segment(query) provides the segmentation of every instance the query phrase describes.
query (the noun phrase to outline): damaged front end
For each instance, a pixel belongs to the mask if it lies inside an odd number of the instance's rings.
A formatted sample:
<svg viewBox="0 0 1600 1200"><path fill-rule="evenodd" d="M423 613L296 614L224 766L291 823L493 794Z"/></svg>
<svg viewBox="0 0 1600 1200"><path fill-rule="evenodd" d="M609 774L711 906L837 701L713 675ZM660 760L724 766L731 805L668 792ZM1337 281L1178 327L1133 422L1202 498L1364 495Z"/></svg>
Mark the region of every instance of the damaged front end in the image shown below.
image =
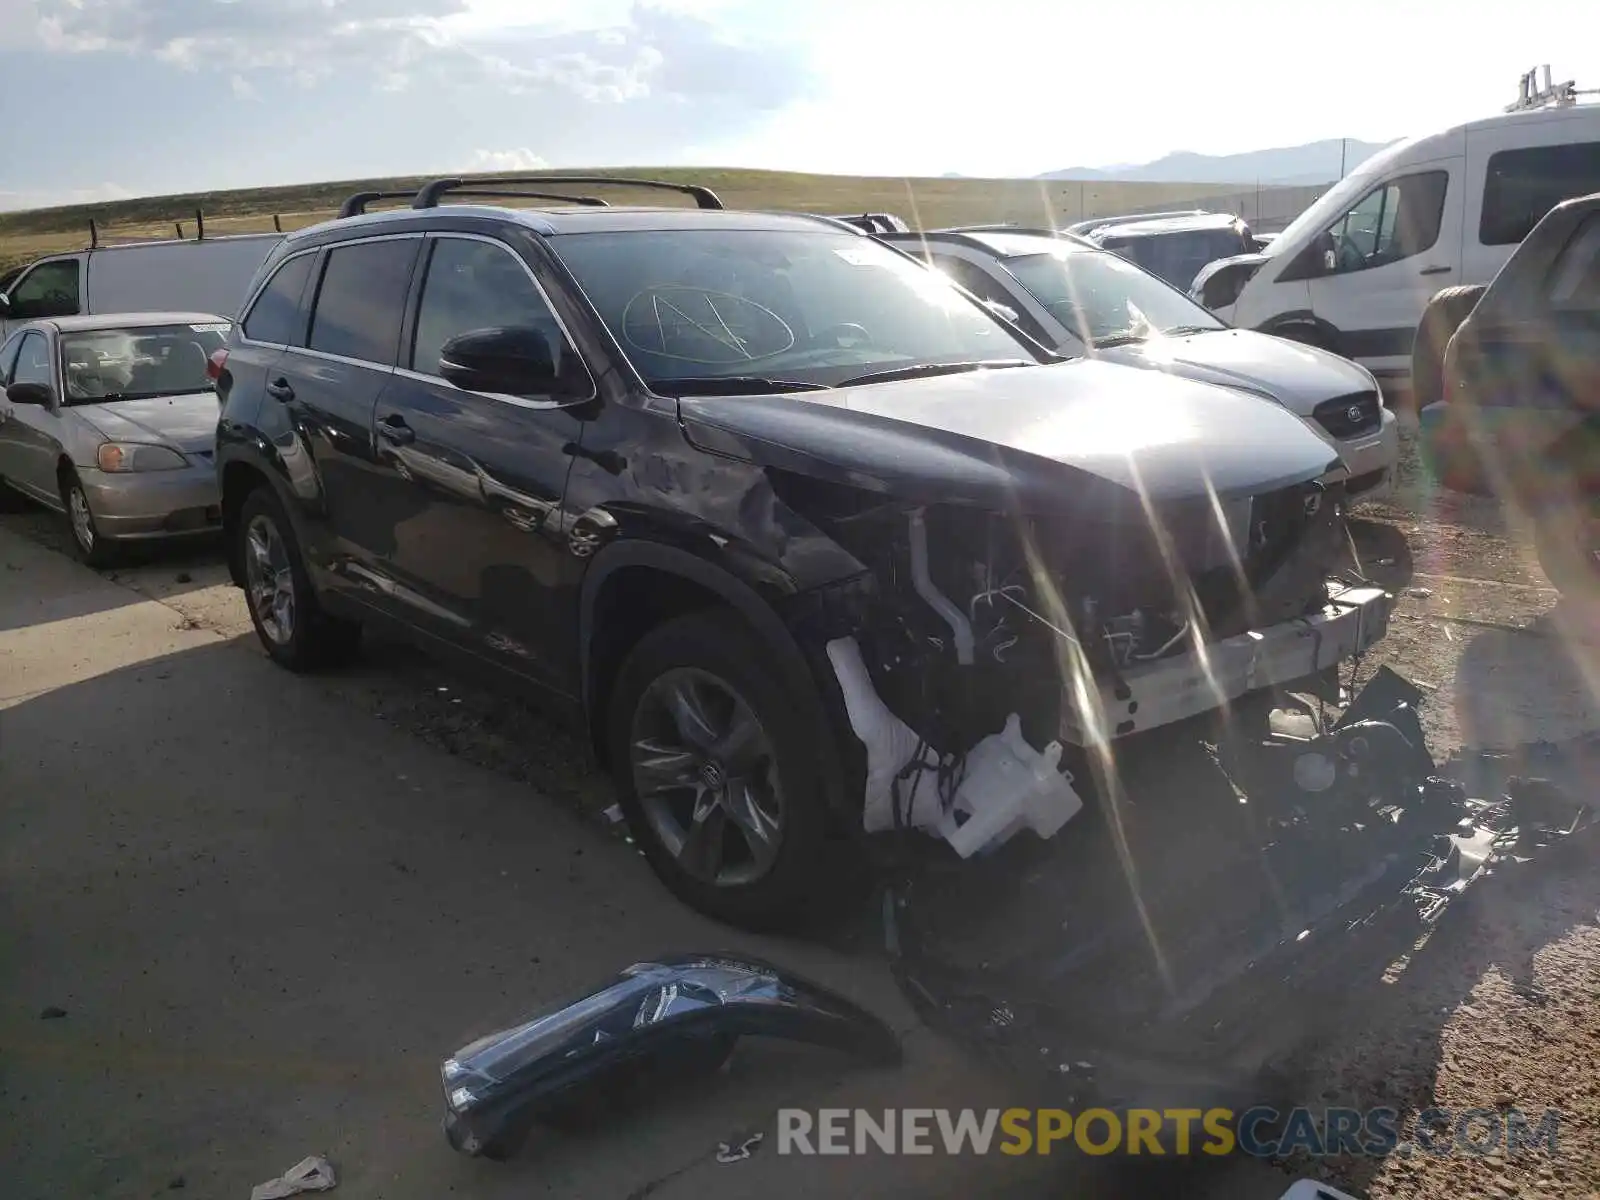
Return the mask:
<svg viewBox="0 0 1600 1200"><path fill-rule="evenodd" d="M968 505L910 502L775 471L774 491L868 567L845 606L802 596L793 623L823 652L851 731L862 746L863 826L869 833L910 825L946 839L965 857L993 848L1024 826L1048 838L1083 807L1072 777L1062 769L1082 751L1103 755L1114 740L1226 707L1252 692L1325 673L1374 644L1386 632L1388 599L1382 589L1343 582L1335 576L1347 544L1339 478L1306 479L1253 494L1147 499L1126 488L1100 486L1091 499L1045 515L1016 515Z"/></svg>

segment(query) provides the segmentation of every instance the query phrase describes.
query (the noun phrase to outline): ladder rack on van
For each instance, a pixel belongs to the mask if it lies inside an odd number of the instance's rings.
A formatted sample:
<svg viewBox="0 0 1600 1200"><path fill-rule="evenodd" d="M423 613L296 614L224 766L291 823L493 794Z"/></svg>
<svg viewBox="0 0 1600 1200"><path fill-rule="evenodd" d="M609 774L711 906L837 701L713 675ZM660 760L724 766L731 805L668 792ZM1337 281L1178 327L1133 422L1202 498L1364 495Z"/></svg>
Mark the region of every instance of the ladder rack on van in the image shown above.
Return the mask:
<svg viewBox="0 0 1600 1200"><path fill-rule="evenodd" d="M1519 80L1519 95L1517 100L1503 110L1508 113L1537 110L1549 107L1564 108L1576 106L1579 96L1600 95L1600 89L1577 89L1575 79L1552 85L1551 67L1547 64L1526 72Z"/></svg>
<svg viewBox="0 0 1600 1200"><path fill-rule="evenodd" d="M169 239L142 237L136 239L137 243L168 240L173 241L206 240L204 211L197 208L193 213L196 231L193 239L184 237L181 221L174 222L175 236ZM88 220L91 250L106 248L106 246L129 243L107 243L102 246L102 230L98 221L91 216ZM283 233L280 215L275 213L271 217L273 225L273 232ZM228 235L222 236L261 236L261 234L242 234Z"/></svg>

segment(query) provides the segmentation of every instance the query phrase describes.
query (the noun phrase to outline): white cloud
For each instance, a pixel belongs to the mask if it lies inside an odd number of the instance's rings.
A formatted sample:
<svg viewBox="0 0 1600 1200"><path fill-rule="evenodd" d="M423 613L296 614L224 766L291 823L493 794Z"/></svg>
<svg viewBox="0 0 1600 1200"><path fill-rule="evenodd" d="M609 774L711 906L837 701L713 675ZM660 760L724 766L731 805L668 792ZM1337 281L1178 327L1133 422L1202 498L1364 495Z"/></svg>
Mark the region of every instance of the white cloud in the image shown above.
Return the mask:
<svg viewBox="0 0 1600 1200"><path fill-rule="evenodd" d="M546 160L525 148L494 150L481 149L475 150L468 165L462 168L463 173L505 173L519 171L540 171L550 166Z"/></svg>

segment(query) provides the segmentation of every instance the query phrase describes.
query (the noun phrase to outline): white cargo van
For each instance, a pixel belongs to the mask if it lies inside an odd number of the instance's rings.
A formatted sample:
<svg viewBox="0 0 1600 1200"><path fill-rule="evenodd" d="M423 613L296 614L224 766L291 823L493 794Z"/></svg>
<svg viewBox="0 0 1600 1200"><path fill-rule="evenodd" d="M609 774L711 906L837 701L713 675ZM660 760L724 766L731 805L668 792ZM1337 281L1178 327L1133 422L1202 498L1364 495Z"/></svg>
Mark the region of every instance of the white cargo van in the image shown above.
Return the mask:
<svg viewBox="0 0 1600 1200"><path fill-rule="evenodd" d="M235 315L253 275L284 235L275 233L125 244L52 255L25 266L0 288L0 342L20 323L44 317L154 311L196 311Z"/></svg>
<svg viewBox="0 0 1600 1200"><path fill-rule="evenodd" d="M1409 374L1413 339L1428 300L1443 287L1488 283L1525 235L1557 202L1600 190L1600 104L1580 103L1569 84L1550 107L1520 105L1508 112L1391 146L1368 160L1324 194L1261 252L1212 263L1196 278L1190 294L1229 323L1316 345L1357 361L1381 378L1403 381Z"/></svg>

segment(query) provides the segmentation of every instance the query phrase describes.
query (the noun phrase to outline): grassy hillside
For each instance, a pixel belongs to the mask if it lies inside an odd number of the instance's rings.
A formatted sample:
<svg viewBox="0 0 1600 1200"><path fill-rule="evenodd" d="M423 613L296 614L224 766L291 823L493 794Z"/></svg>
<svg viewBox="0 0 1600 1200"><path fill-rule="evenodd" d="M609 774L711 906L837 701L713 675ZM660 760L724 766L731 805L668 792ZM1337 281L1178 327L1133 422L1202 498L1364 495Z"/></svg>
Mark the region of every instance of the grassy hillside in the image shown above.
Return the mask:
<svg viewBox="0 0 1600 1200"><path fill-rule="evenodd" d="M730 169L640 168L592 172L596 174L697 182L712 187L729 207L826 212L890 211L924 227L986 221L1069 222L1089 216L1149 208L1237 190L1226 185L840 176ZM411 177L321 183L155 197L0 214L0 272L43 254L88 246L90 218L97 222L102 242L195 234L195 209L203 211L208 234L255 232L273 229L274 215L285 232L330 218L347 195L360 190L412 191L428 177ZM671 195L606 188L604 197L615 203L677 203Z"/></svg>

